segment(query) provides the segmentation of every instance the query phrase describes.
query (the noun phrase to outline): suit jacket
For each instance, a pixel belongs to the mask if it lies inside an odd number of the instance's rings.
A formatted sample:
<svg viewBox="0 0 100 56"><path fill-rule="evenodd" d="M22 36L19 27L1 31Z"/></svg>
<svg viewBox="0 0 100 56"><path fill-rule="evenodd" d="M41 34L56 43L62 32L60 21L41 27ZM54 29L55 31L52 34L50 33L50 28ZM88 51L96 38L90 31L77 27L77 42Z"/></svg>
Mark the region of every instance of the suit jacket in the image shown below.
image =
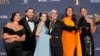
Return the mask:
<svg viewBox="0 0 100 56"><path fill-rule="evenodd" d="M33 32L31 32L30 28L26 19L24 17L20 22L21 26L22 24L24 28L26 33L26 38L24 42L23 43L23 50L30 51L34 51L35 50L36 42L35 36L36 28L36 22L33 21L35 26Z"/></svg>
<svg viewBox="0 0 100 56"><path fill-rule="evenodd" d="M59 21L57 19L53 26L51 34L49 31L49 33L52 37L50 40L50 46L53 47L62 47L61 37L62 33L62 23ZM48 26L49 28L50 23L49 21Z"/></svg>

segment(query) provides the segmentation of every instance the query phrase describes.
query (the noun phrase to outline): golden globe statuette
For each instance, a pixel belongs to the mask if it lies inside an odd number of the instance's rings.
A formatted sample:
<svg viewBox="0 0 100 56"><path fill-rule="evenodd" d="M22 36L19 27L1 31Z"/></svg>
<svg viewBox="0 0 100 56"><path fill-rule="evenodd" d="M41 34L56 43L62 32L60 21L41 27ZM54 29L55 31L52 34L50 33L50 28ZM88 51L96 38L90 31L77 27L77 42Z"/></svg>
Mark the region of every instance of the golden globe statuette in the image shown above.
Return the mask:
<svg viewBox="0 0 100 56"><path fill-rule="evenodd" d="M93 17L95 21L96 22L100 22L99 15L96 13L94 13Z"/></svg>
<svg viewBox="0 0 100 56"><path fill-rule="evenodd" d="M79 3L79 0L75 0L75 3L78 7Z"/></svg>

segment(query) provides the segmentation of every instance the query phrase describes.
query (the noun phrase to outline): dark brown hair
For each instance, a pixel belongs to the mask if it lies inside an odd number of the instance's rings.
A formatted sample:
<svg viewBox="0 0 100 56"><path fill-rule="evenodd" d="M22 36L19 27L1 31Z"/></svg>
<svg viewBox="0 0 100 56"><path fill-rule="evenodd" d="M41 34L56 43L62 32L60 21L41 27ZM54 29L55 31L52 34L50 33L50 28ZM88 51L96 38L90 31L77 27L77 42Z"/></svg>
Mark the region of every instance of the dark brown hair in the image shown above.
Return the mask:
<svg viewBox="0 0 100 56"><path fill-rule="evenodd" d="M46 14L47 18L46 23L45 21L45 26L48 27L47 23L48 23L49 20L48 13L44 12L41 12L40 11L39 16L37 23L39 23L41 21L40 18L42 15L42 14Z"/></svg>
<svg viewBox="0 0 100 56"><path fill-rule="evenodd" d="M48 14L45 12L40 12L39 15L39 22L40 20L40 16L41 18L42 14L46 14L47 18L48 21Z"/></svg>
<svg viewBox="0 0 100 56"><path fill-rule="evenodd" d="M32 9L34 13L34 9L30 7L29 7L27 8L26 8L25 12L28 12L28 10Z"/></svg>
<svg viewBox="0 0 100 56"><path fill-rule="evenodd" d="M81 7L80 10L81 13L81 9L86 9L87 11L87 8L85 7Z"/></svg>
<svg viewBox="0 0 100 56"><path fill-rule="evenodd" d="M10 19L12 23L14 20L14 18L17 13L21 13L19 11L15 11L17 12L12 13L11 19Z"/></svg>
<svg viewBox="0 0 100 56"><path fill-rule="evenodd" d="M65 15L67 18L68 14L67 16L66 11L69 9L67 8L71 8L73 13L72 15L72 19L75 24L76 24L77 21L76 16L74 12L74 11L73 7L69 6L65 9Z"/></svg>

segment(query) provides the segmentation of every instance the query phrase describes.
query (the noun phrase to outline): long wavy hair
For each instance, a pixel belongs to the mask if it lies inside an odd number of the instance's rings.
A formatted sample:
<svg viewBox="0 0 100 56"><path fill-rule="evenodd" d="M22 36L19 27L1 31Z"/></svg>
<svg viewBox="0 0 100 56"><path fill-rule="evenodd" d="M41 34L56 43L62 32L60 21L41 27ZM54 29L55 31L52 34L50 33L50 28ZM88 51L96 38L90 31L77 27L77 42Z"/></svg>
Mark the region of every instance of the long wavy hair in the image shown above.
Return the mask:
<svg viewBox="0 0 100 56"><path fill-rule="evenodd" d="M76 24L77 23L77 19L75 14L74 11L73 7L69 6L65 9L65 17L67 17L68 16L66 12L69 8L71 8L73 13L72 16L72 18L71 18L74 23Z"/></svg>

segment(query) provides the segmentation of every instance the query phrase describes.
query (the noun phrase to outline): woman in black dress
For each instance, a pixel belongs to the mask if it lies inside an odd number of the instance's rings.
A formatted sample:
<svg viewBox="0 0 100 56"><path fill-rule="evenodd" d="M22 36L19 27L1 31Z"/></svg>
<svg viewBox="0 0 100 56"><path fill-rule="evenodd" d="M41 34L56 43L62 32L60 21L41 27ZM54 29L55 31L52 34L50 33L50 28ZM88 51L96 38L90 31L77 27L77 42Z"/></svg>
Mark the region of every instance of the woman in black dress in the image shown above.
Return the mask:
<svg viewBox="0 0 100 56"><path fill-rule="evenodd" d="M81 39L82 53L82 56L94 56L94 43L92 34L96 31L94 30L95 28L93 24L93 22L91 18L90 20L87 16L87 9L85 7L81 7L83 8L80 8L80 12L82 16L79 20L78 25L78 27L81 31L80 37Z"/></svg>
<svg viewBox="0 0 100 56"><path fill-rule="evenodd" d="M5 40L6 44L6 48L8 56L23 56L22 53L22 46L21 42L25 40L25 32L23 26L19 25L19 22L21 18L21 16L19 12L14 12L12 15L11 22L8 22L3 29L3 34L4 32L3 37Z"/></svg>

